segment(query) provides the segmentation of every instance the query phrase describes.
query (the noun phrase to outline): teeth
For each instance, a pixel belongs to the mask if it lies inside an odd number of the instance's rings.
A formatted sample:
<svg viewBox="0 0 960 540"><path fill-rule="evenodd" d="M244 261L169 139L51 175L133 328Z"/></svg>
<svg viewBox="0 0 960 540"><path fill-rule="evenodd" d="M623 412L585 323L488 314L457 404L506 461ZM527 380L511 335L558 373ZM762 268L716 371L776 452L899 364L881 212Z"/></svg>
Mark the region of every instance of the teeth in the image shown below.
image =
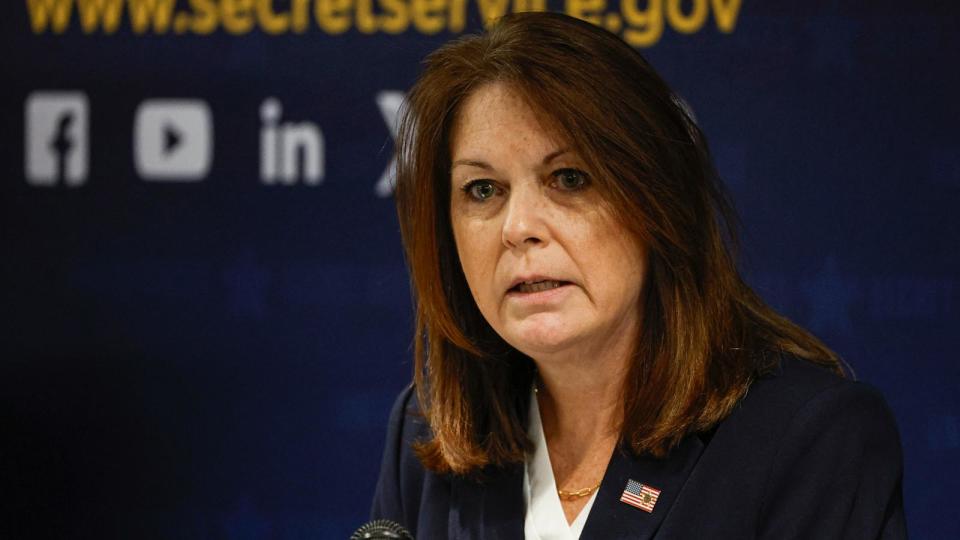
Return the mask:
<svg viewBox="0 0 960 540"><path fill-rule="evenodd" d="M549 280L530 283L522 283L517 286L517 291L524 293L530 293L539 292L556 288L560 286L562 282Z"/></svg>

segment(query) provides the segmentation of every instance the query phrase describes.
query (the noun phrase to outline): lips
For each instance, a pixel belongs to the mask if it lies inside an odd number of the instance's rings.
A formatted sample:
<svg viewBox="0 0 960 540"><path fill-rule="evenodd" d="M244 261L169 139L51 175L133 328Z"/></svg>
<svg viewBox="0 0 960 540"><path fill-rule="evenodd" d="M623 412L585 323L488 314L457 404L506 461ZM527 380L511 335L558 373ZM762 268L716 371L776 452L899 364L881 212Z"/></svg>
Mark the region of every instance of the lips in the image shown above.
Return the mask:
<svg viewBox="0 0 960 540"><path fill-rule="evenodd" d="M546 291L558 288L570 282L545 278L532 278L530 279L524 279L516 280L508 290L507 293L534 293Z"/></svg>

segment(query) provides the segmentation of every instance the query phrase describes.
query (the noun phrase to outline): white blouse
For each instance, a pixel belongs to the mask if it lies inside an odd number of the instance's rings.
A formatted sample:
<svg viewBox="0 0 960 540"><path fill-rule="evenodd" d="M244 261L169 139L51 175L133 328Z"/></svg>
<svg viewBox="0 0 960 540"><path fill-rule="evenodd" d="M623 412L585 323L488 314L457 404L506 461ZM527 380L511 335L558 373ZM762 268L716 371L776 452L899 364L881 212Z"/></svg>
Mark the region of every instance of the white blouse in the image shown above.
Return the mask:
<svg viewBox="0 0 960 540"><path fill-rule="evenodd" d="M534 451L526 457L524 472L524 497L526 504L526 511L524 528L526 540L578 540L596 496L598 490L593 493L574 521L568 524L559 497L543 430L536 394L532 392L530 401L528 435L534 443Z"/></svg>

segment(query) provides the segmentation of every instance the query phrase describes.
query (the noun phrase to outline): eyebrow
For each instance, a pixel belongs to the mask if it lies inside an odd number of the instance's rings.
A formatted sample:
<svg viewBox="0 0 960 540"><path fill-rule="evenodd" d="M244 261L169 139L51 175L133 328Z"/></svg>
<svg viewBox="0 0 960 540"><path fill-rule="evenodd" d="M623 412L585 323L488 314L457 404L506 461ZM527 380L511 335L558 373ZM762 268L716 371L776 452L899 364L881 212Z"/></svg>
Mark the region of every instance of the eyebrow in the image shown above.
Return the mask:
<svg viewBox="0 0 960 540"><path fill-rule="evenodd" d="M495 169L493 166L486 162L481 160L465 159L455 160L451 165L451 170L459 165L465 165L491 171ZM562 148L549 153L542 161L543 166L544 165L548 164L553 160L571 150L567 148Z"/></svg>

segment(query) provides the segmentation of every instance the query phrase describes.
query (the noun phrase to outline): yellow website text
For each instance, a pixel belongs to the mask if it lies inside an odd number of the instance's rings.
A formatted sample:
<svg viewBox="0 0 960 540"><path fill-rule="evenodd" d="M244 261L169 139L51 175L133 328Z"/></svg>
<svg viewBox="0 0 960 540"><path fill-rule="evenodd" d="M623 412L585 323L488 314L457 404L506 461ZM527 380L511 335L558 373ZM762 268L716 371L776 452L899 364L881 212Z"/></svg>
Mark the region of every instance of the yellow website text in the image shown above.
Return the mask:
<svg viewBox="0 0 960 540"><path fill-rule="evenodd" d="M291 0L284 2L268 0L147 0L25 0L33 34L62 34L77 26L83 34L112 35L126 27L134 34L208 35L218 31L237 36L257 31L272 35L295 34L318 31L331 35L342 34L352 29L364 34L398 34L410 31L430 35L442 32L459 33L464 31L469 15L474 14L487 24L509 12L548 11L547 0ZM720 33L732 33L736 26L742 0L623 0L617 5L608 4L608 0L562 0L562 11L617 33L633 46L646 47L656 44L668 27L681 34L691 34L703 29L711 17Z"/></svg>

